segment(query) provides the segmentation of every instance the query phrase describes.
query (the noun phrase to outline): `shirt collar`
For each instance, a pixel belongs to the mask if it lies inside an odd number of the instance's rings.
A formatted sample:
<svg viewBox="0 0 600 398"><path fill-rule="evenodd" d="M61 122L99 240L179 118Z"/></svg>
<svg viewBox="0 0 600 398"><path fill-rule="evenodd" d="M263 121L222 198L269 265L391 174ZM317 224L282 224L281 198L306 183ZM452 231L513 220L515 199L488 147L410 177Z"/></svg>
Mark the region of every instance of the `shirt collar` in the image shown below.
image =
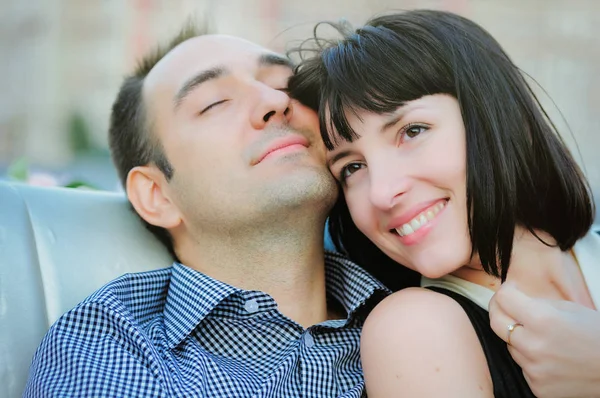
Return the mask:
<svg viewBox="0 0 600 398"><path fill-rule="evenodd" d="M203 274L179 263L175 262L173 268L164 310L164 321L168 347L174 348L209 314L225 299L233 294L245 292L237 288ZM338 253L325 251L326 282L327 294L339 302L344 308L347 314L346 324L353 320L356 314L370 298L379 293L380 298L392 292L359 266Z"/></svg>
<svg viewBox="0 0 600 398"><path fill-rule="evenodd" d="M174 348L224 299L242 290L212 278L202 273L176 262L174 263L164 311L165 329L169 348Z"/></svg>
<svg viewBox="0 0 600 398"><path fill-rule="evenodd" d="M327 294L337 300L344 308L347 314L346 324L352 321L370 299L373 298L378 301L391 293L391 291L361 267L348 259L343 254L327 251L325 252L326 280ZM377 303L371 303L370 307Z"/></svg>

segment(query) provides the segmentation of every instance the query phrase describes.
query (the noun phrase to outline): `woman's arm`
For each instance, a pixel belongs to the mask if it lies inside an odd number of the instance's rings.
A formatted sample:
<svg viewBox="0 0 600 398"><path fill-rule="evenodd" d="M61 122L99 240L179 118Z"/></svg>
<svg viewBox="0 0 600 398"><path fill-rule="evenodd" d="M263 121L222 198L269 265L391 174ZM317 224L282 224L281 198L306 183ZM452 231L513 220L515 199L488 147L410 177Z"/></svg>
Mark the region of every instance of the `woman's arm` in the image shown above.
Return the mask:
<svg viewBox="0 0 600 398"><path fill-rule="evenodd" d="M467 315L459 304L449 297L426 289L418 288L409 288L395 293L380 303L369 316L364 326L361 342L361 355L367 390L369 397L423 397L493 397L493 387L486 359L478 338Z"/></svg>

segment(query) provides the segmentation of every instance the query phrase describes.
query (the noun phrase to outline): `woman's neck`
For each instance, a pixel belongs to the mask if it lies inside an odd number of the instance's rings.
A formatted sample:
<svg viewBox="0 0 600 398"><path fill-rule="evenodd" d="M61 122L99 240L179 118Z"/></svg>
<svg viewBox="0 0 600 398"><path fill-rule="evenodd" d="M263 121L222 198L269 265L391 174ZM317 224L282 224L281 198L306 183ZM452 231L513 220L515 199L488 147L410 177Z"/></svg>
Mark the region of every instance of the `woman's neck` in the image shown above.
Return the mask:
<svg viewBox="0 0 600 398"><path fill-rule="evenodd" d="M521 290L533 297L573 301L591 308L595 308L576 259L571 251L564 252L555 246L549 246L543 243L529 231L518 228L515 232L512 255L507 280L515 281ZM472 263L452 273L456 277L475 283L495 291L500 288L500 279L485 273L482 269L477 256ZM545 233L541 232L537 235L550 245L554 244L552 237Z"/></svg>

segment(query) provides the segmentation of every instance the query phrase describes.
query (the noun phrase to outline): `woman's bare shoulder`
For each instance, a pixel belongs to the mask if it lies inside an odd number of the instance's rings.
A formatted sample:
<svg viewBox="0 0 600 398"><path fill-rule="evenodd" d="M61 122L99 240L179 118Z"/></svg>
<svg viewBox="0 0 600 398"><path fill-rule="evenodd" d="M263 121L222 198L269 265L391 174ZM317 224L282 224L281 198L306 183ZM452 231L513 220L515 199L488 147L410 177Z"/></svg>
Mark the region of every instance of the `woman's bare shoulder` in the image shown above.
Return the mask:
<svg viewBox="0 0 600 398"><path fill-rule="evenodd" d="M369 316L364 326L361 341L361 355L369 396L404 396L435 397L439 396L454 397L493 397L493 389L486 359L476 334L467 315L459 304L448 296L424 288L408 288L392 294L380 303Z"/></svg>

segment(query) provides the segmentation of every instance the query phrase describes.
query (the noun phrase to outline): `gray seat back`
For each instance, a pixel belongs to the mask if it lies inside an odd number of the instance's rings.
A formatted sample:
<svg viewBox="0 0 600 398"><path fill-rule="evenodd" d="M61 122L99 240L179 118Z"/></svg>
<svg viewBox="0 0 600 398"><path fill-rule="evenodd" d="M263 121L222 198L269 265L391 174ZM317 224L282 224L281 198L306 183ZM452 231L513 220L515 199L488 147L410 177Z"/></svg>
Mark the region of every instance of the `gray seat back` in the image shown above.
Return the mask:
<svg viewBox="0 0 600 398"><path fill-rule="evenodd" d="M21 397L33 354L50 326L63 314L107 282L125 273L145 271L170 266L172 259L165 247L150 234L130 208L123 194L59 188L44 188L0 181L0 397Z"/></svg>

